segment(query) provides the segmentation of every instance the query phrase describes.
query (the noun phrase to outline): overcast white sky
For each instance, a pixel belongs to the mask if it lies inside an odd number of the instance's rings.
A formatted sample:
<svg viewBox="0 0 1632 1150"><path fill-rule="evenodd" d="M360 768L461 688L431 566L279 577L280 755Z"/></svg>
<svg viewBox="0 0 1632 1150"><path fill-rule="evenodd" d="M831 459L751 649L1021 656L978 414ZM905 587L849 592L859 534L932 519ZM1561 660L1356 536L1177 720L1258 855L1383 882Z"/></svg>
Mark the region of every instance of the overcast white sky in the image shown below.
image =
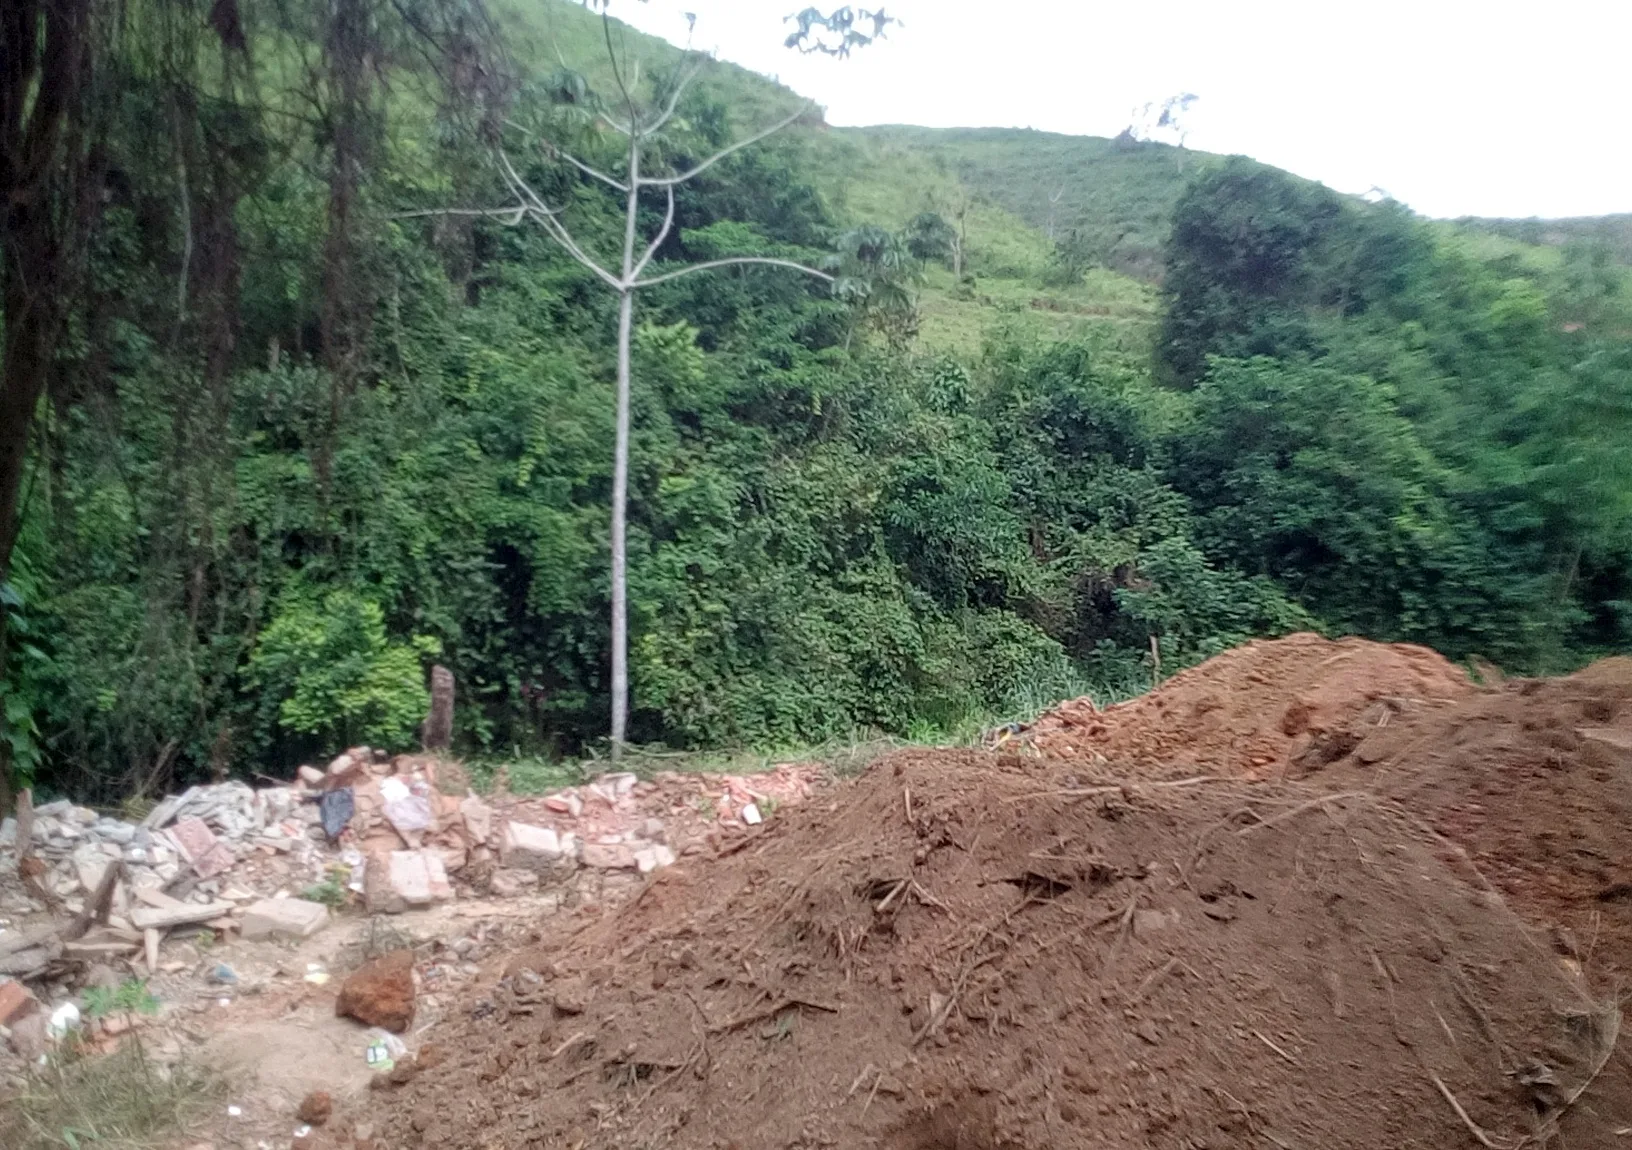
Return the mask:
<svg viewBox="0 0 1632 1150"><path fill-rule="evenodd" d="M1632 0L1377 0L1364 4L1317 0L899 0L884 5L903 22L882 42L841 61L783 49L788 14L812 3L829 11L839 0L614 0L615 16L681 44L686 38L685 11L697 14L693 45L780 80L824 105L834 125L906 123L930 126L1014 126L1077 134L1114 135L1128 122L1131 108L1184 90L1199 94L1189 145L1200 150L1249 155L1352 193L1380 187L1427 215L1555 216L1632 212Z"/></svg>

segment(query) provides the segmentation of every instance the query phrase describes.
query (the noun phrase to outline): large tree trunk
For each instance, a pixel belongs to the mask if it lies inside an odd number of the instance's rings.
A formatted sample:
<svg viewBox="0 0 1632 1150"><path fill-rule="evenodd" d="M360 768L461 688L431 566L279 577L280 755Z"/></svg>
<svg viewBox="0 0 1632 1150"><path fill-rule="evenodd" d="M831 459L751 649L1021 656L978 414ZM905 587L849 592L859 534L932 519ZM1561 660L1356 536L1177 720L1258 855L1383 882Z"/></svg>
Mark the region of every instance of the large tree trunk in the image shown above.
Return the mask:
<svg viewBox="0 0 1632 1150"><path fill-rule="evenodd" d="M619 295L619 312L615 448L611 520L612 678L611 752L614 762L620 758L626 737L629 687L627 641L628 626L626 524L630 439L631 349L633 292L625 288Z"/></svg>
<svg viewBox="0 0 1632 1150"><path fill-rule="evenodd" d="M38 402L44 390L48 365L52 304L32 299L24 267L40 268L32 245L25 242L13 244L13 229L8 218L4 240L5 263L1 293L5 310L3 374L0 378L0 582L6 578L20 526L21 499L28 444ZM12 216L28 214L24 211L13 211Z"/></svg>

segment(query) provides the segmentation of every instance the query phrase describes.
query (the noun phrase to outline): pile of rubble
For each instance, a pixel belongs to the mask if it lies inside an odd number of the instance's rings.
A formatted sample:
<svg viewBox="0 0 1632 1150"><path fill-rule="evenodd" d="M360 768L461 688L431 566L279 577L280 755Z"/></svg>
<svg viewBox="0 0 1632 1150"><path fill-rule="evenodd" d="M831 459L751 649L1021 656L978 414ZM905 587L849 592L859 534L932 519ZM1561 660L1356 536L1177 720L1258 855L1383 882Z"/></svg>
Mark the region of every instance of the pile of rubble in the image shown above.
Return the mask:
<svg viewBox="0 0 1632 1150"><path fill-rule="evenodd" d="M43 805L0 823L0 876L19 875L23 888L0 887L0 914L14 919L44 909L54 917L30 929L0 927L0 977L61 980L87 963L128 960L136 973L150 976L163 967L167 936L233 931L247 938L303 938L324 927L332 907L359 903L369 913L401 913L456 897L455 881L472 891L506 897L566 882L582 871L634 876L673 864L681 854L718 846L717 836L757 824L777 805L806 797L818 769L789 765L755 777L666 774L648 782L624 772L533 799L500 797L491 805L468 788L457 766L430 756L389 756L359 746L322 768L302 765L293 782L255 788L239 781L197 786L160 802L138 821L115 818L63 800Z"/></svg>

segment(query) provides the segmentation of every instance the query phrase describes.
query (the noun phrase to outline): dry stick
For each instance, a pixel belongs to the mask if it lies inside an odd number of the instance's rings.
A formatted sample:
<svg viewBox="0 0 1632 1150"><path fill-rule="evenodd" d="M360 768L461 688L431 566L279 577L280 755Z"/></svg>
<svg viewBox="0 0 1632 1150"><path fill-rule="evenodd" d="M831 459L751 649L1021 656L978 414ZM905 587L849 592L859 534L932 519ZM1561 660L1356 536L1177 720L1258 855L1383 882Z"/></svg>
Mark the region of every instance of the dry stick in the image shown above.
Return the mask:
<svg viewBox="0 0 1632 1150"><path fill-rule="evenodd" d="M60 933L64 942L81 938L94 923L105 924L111 911L111 904L115 886L123 874L124 865L121 860L107 866L92 896L88 899L79 915Z"/></svg>
<svg viewBox="0 0 1632 1150"><path fill-rule="evenodd" d="M913 822L913 814L911 793L909 787L903 786L903 796L905 815L906 820L910 826Z"/></svg>
<svg viewBox="0 0 1632 1150"><path fill-rule="evenodd" d="M1116 937L1106 958L1105 968L1109 969L1114 962L1126 937L1131 933L1131 925L1138 903L1141 891L1136 887L1125 910L1121 914Z"/></svg>
<svg viewBox="0 0 1632 1150"><path fill-rule="evenodd" d="M588 1038L590 1034L580 1030L572 1035L552 1050L546 1061L553 1060L577 1043Z"/></svg>
<svg viewBox="0 0 1632 1150"><path fill-rule="evenodd" d="M1475 1123L1445 1084L1437 1075L1429 1072L1430 1079L1467 1129L1482 1145L1492 1150L1502 1150L1502 1145L1492 1140L1488 1134Z"/></svg>
<svg viewBox="0 0 1632 1150"><path fill-rule="evenodd" d="M1258 1030L1252 1029L1251 1033L1289 1064L1301 1069L1300 1063L1289 1053Z"/></svg>
<svg viewBox="0 0 1632 1150"><path fill-rule="evenodd" d="M913 1036L912 1045L917 1046L934 1032L950 1015L957 1006L959 997L969 977L980 967L998 958L999 953L995 952L972 961L960 975L940 1011L933 1013L922 1028Z"/></svg>
<svg viewBox="0 0 1632 1150"><path fill-rule="evenodd" d="M866 1114L877 1094L882 1080L883 1070L879 1070L876 1077L872 1088L864 1105L862 1115L864 1118Z"/></svg>
<svg viewBox="0 0 1632 1150"><path fill-rule="evenodd" d="M732 1032L752 1023L773 1017L788 1009L803 1007L827 1013L839 1013L839 1007L800 998L786 998L777 1002L774 1006L761 1010L755 1011L724 1023L709 1028L707 1033L716 1034Z"/></svg>
<svg viewBox="0 0 1632 1150"><path fill-rule="evenodd" d="M1611 1007L1608 1014L1609 1033L1604 1045L1604 1050L1591 1072L1558 1109L1548 1116L1548 1126L1551 1130L1556 1128L1564 1112L1577 1102L1603 1071L1613 1054L1618 1040L1621 1018L1621 1012L1617 1007ZM1632 1132L1632 1128L1625 1130L1617 1130L1617 1136Z"/></svg>
<svg viewBox="0 0 1632 1150"><path fill-rule="evenodd" d="M882 914L891 906L899 895L909 886L910 879L900 879L883 899L875 906L875 913Z"/></svg>
<svg viewBox="0 0 1632 1150"><path fill-rule="evenodd" d="M1243 836L1291 819L1310 810L1321 808L1332 802L1348 799L1376 799L1375 795L1365 791L1352 791L1323 795L1299 804L1270 818L1240 829L1236 832L1238 836Z"/></svg>
<svg viewBox="0 0 1632 1150"><path fill-rule="evenodd" d="M1166 962L1143 981L1136 991L1128 1000L1128 1006L1135 1005L1142 1001L1151 990L1168 974L1181 964L1177 957L1171 957Z"/></svg>
<svg viewBox="0 0 1632 1150"><path fill-rule="evenodd" d="M867 1076L875 1070L874 1064L870 1062L864 1066L862 1070L853 1081L845 1097L848 1099L853 1096Z"/></svg>
<svg viewBox="0 0 1632 1150"><path fill-rule="evenodd" d="M1041 798L1064 797L1078 798L1149 789L1169 789L1190 787L1206 783L1240 781L1219 776L1196 776L1178 780L1164 781L1142 781L1084 788L1074 788L1034 792L1013 796L1004 801L1015 802Z"/></svg>
<svg viewBox="0 0 1632 1150"><path fill-rule="evenodd" d="M939 908L950 916L952 912L949 906L941 900L931 895L918 883L914 880L910 885L911 892L925 904Z"/></svg>

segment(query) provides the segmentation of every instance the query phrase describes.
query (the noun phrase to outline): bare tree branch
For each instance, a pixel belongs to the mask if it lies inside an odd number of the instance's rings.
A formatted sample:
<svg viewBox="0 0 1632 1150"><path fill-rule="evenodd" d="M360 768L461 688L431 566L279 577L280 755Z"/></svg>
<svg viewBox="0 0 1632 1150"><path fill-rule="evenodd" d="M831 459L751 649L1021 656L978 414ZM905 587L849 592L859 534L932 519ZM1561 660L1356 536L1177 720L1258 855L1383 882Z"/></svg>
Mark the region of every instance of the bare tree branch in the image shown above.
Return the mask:
<svg viewBox="0 0 1632 1150"><path fill-rule="evenodd" d="M507 154L501 149L497 152L507 181L522 200L528 213L542 224L549 235L583 265L616 290L623 290L623 282L604 268L581 248L559 217L558 212L548 206L515 170Z"/></svg>
<svg viewBox="0 0 1632 1150"><path fill-rule="evenodd" d="M470 216L501 219L509 226L517 226L529 212L527 205L517 205L512 207L485 209L467 209L449 208L416 210L388 214L385 219L398 219L421 218L433 216Z"/></svg>
<svg viewBox="0 0 1632 1150"><path fill-rule="evenodd" d="M633 136L634 132L631 127L619 122L603 111L596 111L596 118L604 122L613 129L626 136Z"/></svg>
<svg viewBox="0 0 1632 1150"><path fill-rule="evenodd" d="M649 124L641 127L642 136L649 136L660 130L672 117L685 90L701 71L702 63L700 61L677 80L675 89L661 113Z"/></svg>
<svg viewBox="0 0 1632 1150"><path fill-rule="evenodd" d="M637 279L652 259L669 234L674 220L676 203L674 187L670 185L665 189L667 193L667 206L664 221L655 238L651 241L643 255L633 268L630 276L631 280Z"/></svg>
<svg viewBox="0 0 1632 1150"><path fill-rule="evenodd" d="M791 124L807 113L814 105L806 103L789 116L757 133L725 148L683 173L674 176L655 178L640 178L640 186L654 186L677 185L688 181L728 156L772 135Z"/></svg>
<svg viewBox="0 0 1632 1150"><path fill-rule="evenodd" d="M621 192L628 192L628 186L624 183L607 174L584 163L562 149L553 144L545 144L554 155L564 160L581 172Z"/></svg>
<svg viewBox="0 0 1632 1150"><path fill-rule="evenodd" d="M552 141L545 139L542 144L551 156L563 159L583 173L621 192L627 191L627 185L612 176L581 161ZM536 134L524 125L512 119L506 118L505 124L521 133L526 137L531 137Z"/></svg>
<svg viewBox="0 0 1632 1150"><path fill-rule="evenodd" d="M636 282L630 285L634 289L647 287L696 272L725 266L754 264L784 267L800 271L830 283L836 278L830 274L794 261L768 257L732 257L702 262Z"/></svg>
<svg viewBox="0 0 1632 1150"><path fill-rule="evenodd" d="M608 56L615 82L624 98L625 106L628 112L632 136L638 131L638 115L630 85L626 84L619 63L618 56L612 41L611 23L609 15L604 9L602 13L603 32L608 52Z"/></svg>

